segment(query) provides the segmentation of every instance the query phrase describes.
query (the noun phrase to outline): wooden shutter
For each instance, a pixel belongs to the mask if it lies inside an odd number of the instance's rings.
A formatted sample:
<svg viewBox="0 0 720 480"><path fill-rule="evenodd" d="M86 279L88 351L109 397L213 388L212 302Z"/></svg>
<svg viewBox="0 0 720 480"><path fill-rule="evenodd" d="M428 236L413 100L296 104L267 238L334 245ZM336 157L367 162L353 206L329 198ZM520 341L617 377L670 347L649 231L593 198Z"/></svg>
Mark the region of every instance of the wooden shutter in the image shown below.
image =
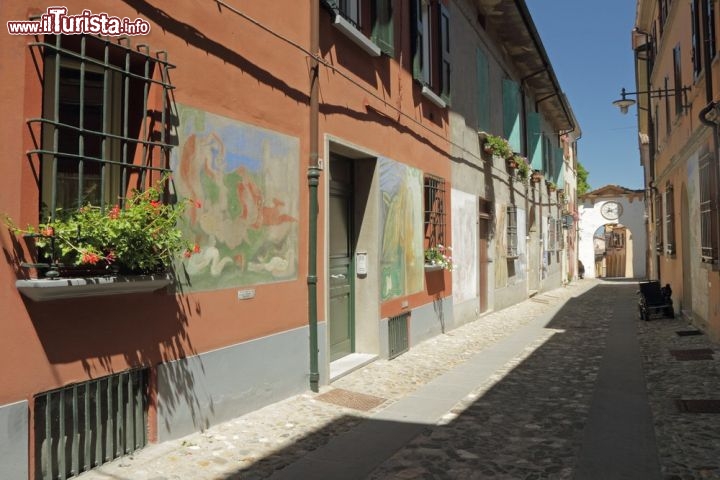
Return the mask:
<svg viewBox="0 0 720 480"><path fill-rule="evenodd" d="M413 67L413 77L417 80L422 81L423 77L423 41L422 6L422 0L411 0L411 7L410 11L411 21L411 40Z"/></svg>
<svg viewBox="0 0 720 480"><path fill-rule="evenodd" d="M394 56L393 0L373 0L373 26L371 38L375 44L379 46L382 52L392 57Z"/></svg>
<svg viewBox="0 0 720 480"><path fill-rule="evenodd" d="M519 108L519 88L517 83L509 79L503 79L503 129L504 135L509 141L514 152L521 152L520 140L521 140Z"/></svg>
<svg viewBox="0 0 720 480"><path fill-rule="evenodd" d="M438 17L439 21L439 41L440 53L439 57L440 64L439 68L440 72L440 92L442 99L449 103L450 95L451 61L450 50L450 26L449 11L442 3L438 3L439 13Z"/></svg>
<svg viewBox="0 0 720 480"><path fill-rule="evenodd" d="M543 169L542 138L540 114L535 112L528 112L527 117L527 131L528 159L532 169L539 170Z"/></svg>

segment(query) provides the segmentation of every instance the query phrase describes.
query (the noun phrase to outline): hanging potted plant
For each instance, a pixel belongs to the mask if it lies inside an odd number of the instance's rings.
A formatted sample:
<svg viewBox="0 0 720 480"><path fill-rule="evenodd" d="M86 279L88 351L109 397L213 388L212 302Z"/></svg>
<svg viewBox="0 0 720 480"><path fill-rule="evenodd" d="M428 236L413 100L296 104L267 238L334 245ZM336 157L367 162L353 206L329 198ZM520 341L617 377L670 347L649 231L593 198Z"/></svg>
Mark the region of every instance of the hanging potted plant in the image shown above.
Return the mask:
<svg viewBox="0 0 720 480"><path fill-rule="evenodd" d="M547 181L546 184L549 192L555 192L557 189L557 187L555 183L551 181Z"/></svg>
<svg viewBox="0 0 720 480"><path fill-rule="evenodd" d="M507 159L513 155L512 149L508 141L502 137L488 134L483 143L483 149L485 153Z"/></svg>
<svg viewBox="0 0 720 480"><path fill-rule="evenodd" d="M534 183L538 183L542 180L543 176L542 172L539 170L533 170L531 177L532 182Z"/></svg>

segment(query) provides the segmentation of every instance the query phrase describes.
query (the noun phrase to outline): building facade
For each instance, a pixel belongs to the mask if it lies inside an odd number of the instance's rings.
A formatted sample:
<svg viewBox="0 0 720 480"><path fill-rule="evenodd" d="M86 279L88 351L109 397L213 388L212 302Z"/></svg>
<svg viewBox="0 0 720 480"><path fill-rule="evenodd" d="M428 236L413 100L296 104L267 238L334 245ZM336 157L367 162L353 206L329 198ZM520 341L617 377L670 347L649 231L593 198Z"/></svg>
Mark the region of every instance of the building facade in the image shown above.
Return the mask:
<svg viewBox="0 0 720 480"><path fill-rule="evenodd" d="M647 200L649 252L648 265L649 277L672 285L676 308L691 321L717 339L720 335L720 312L718 305L720 282L718 271L718 140L717 107L715 102L718 86L717 45L716 38L718 15L716 3L709 0L696 0L689 2L639 0L637 4L636 28L631 36L636 59L637 87L638 96L641 162L644 168Z"/></svg>
<svg viewBox="0 0 720 480"><path fill-rule="evenodd" d="M0 211L17 226L34 226L88 205L107 216L119 215L136 193L171 174L164 201L190 199L180 227L194 249L166 271L140 277L82 270L78 278L52 277L59 265L37 255L36 242L57 236L49 229L27 238L6 226L1 230L0 301L3 310L0 469L1 478L47 478L73 475L153 442L177 438L300 392L318 387L376 358L390 358L434 335L562 284L572 271L565 246L570 235L561 220L574 211L574 155L579 129L523 1L472 1L378 0L363 2L186 3L129 1L109 7L104 3L68 1L64 13L33 2L0 5L2 22L31 21L53 31L4 35L0 64L15 66L1 70L3 176L0 180ZM481 151L488 133L507 138L515 154L528 158L538 181L523 178L504 159ZM90 30L100 23L127 28L126 17L141 35L66 35L52 29L53 25ZM427 264L426 251L433 248L450 253L456 267L451 271ZM93 229L77 233L78 242Z"/></svg>

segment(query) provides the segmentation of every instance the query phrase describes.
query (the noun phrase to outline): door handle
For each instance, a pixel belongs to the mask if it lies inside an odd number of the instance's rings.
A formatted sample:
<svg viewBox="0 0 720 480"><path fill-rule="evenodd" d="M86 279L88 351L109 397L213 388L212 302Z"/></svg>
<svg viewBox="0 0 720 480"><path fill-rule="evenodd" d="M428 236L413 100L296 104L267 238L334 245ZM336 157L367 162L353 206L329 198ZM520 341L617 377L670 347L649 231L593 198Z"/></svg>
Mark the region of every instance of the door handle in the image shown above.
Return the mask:
<svg viewBox="0 0 720 480"><path fill-rule="evenodd" d="M343 274L331 274L331 278L336 279L343 279L347 277Z"/></svg>

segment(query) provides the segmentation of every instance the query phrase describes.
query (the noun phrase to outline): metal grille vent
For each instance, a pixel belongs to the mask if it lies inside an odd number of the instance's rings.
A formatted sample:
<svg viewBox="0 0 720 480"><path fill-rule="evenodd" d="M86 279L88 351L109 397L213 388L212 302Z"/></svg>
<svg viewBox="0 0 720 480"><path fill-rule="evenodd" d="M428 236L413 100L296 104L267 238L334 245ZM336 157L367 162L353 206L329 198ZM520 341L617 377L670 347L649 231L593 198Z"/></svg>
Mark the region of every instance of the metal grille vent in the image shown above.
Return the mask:
<svg viewBox="0 0 720 480"><path fill-rule="evenodd" d="M409 314L403 314L392 317L388 320L389 338L389 359L392 359L409 350L408 331L408 322Z"/></svg>
<svg viewBox="0 0 720 480"><path fill-rule="evenodd" d="M145 446L147 442L147 369L129 371L44 393L35 397L34 411L35 447L35 479L40 480L63 480L69 478Z"/></svg>

